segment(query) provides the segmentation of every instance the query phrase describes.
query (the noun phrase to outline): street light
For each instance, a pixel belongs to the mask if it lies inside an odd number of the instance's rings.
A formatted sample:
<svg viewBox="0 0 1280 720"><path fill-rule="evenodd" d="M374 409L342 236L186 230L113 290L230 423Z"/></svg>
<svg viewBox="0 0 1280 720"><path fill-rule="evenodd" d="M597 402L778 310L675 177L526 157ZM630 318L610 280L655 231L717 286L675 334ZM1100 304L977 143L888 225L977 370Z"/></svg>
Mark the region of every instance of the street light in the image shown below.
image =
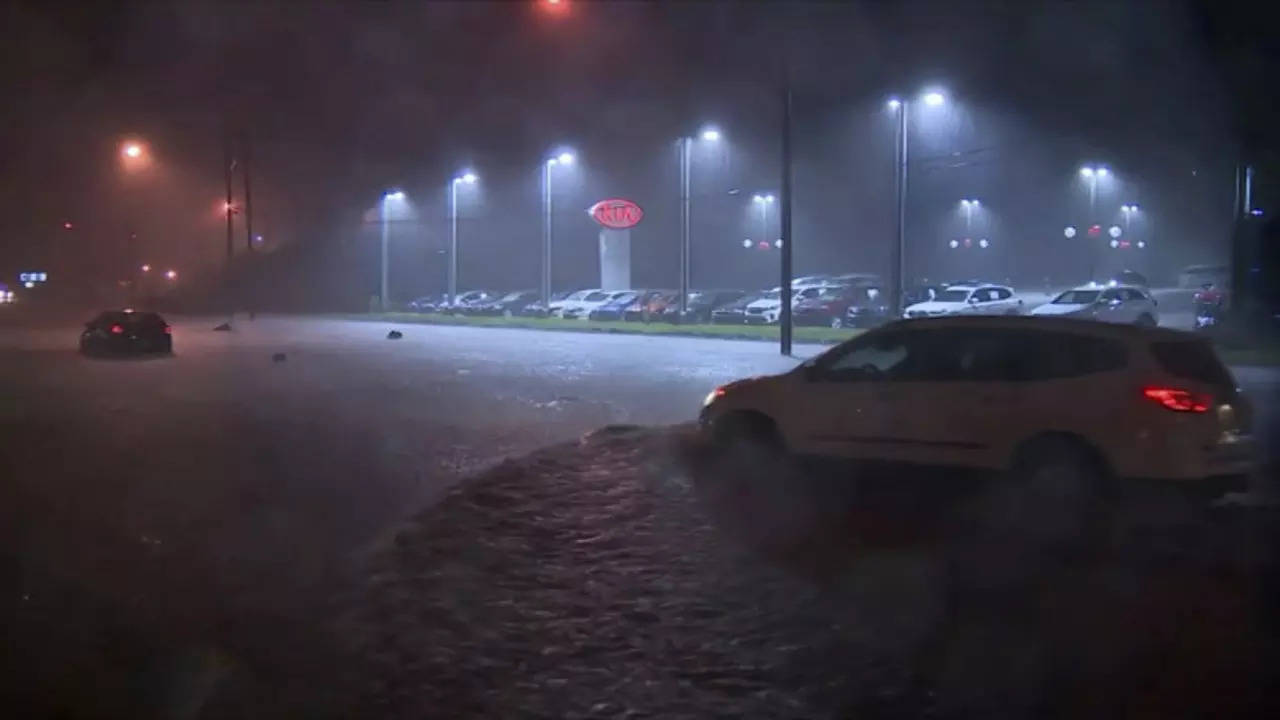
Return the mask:
<svg viewBox="0 0 1280 720"><path fill-rule="evenodd" d="M552 178L552 169L557 166L566 166L573 165L576 161L575 155L568 151L563 151L547 159L543 164L543 193L544 215L542 278L542 301L544 306L549 304L552 291L552 246L553 226L552 215L553 211Z"/></svg>
<svg viewBox="0 0 1280 720"><path fill-rule="evenodd" d="M165 276L167 280L174 281L177 277L177 273L175 270L171 269L165 272Z"/></svg>
<svg viewBox="0 0 1280 720"><path fill-rule="evenodd" d="M1104 166L1082 166L1079 171L1080 176L1087 182L1089 194L1089 223L1096 223L1096 197L1098 180L1109 177L1109 170ZM1089 257L1089 277L1093 279L1097 259L1098 251L1094 245L1090 244L1087 249Z"/></svg>
<svg viewBox="0 0 1280 720"><path fill-rule="evenodd" d="M1121 212L1124 225L1124 231L1126 235L1129 233L1130 228L1131 216L1137 213L1139 209L1136 204L1127 204L1120 207Z"/></svg>
<svg viewBox="0 0 1280 720"><path fill-rule="evenodd" d="M126 158L135 159L140 158L143 153L142 147L136 143L126 143L121 151Z"/></svg>
<svg viewBox="0 0 1280 720"><path fill-rule="evenodd" d="M395 190L384 193L381 205L381 261L380 284L380 307L384 313L389 309L388 292L389 229L389 203L402 201L405 197L403 191Z"/></svg>
<svg viewBox="0 0 1280 720"><path fill-rule="evenodd" d="M691 219L691 147L694 141L694 137L686 136L679 139L678 143L680 152L681 232L680 260L679 265L680 278L679 287L678 309L682 317L687 309L687 297L689 293L691 257L690 223ZM721 138L720 131L712 126L706 126L699 132L699 139L708 142L718 142Z"/></svg>
<svg viewBox="0 0 1280 720"><path fill-rule="evenodd" d="M775 201L775 196L771 194L754 194L751 201L760 209L761 231L761 239L764 240L768 233L768 209Z"/></svg>
<svg viewBox="0 0 1280 720"><path fill-rule="evenodd" d="M893 291L891 297L891 314L895 317L901 313L902 296L905 285L904 259L905 251L905 226L908 179L907 175L908 163L910 101L892 97L887 104L889 110L897 113L898 120L895 147L897 158L896 192L897 196L897 242L892 255L892 277ZM945 95L938 90L928 90L921 95L922 102L929 107L940 107L946 103Z"/></svg>
<svg viewBox="0 0 1280 720"><path fill-rule="evenodd" d="M965 218L966 234L968 234L971 228L972 214L974 209L978 208L980 204L977 199L963 199L959 202L964 210Z"/></svg>
<svg viewBox="0 0 1280 720"><path fill-rule="evenodd" d="M1109 175L1109 170L1105 167L1083 166L1078 173L1087 181L1089 189L1089 207L1090 215L1089 220L1093 223L1094 219L1096 200L1097 183L1099 179L1106 179Z"/></svg>
<svg viewBox="0 0 1280 720"><path fill-rule="evenodd" d="M753 245L753 241L748 238L742 239L742 245L744 249L750 249Z"/></svg>
<svg viewBox="0 0 1280 720"><path fill-rule="evenodd" d="M152 267L150 264L144 264L139 268L143 273L147 273L151 271Z"/></svg>
<svg viewBox="0 0 1280 720"><path fill-rule="evenodd" d="M453 178L449 185L451 233L451 242L447 305L452 306L456 297L457 291L458 265L458 230L457 191L459 184L473 184L479 179L473 172L467 171L459 176Z"/></svg>

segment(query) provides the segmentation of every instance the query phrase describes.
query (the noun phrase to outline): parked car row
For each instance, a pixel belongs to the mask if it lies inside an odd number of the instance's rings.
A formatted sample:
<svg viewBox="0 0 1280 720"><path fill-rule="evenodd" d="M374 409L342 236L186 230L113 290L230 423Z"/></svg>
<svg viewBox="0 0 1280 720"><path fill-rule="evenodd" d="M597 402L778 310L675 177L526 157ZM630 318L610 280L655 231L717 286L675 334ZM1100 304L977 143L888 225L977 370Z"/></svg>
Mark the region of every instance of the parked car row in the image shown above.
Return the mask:
<svg viewBox="0 0 1280 720"><path fill-rule="evenodd" d="M603 321L768 325L779 323L784 303L781 287L753 292L737 289L704 289L691 291L681 312L678 291L667 289L606 290L595 288L557 293L544 305L537 290L517 290L504 293L472 289L458 294L451 303L444 297L421 297L407 304L409 311L478 316L533 317ZM1135 277L1118 277L1105 284L1092 283L1061 293L1050 302L1032 308L1010 286L974 280L917 285L904 290L904 319L957 315L1063 315L1111 322L1157 325L1156 301L1135 273ZM869 328L888 322L892 311L889 295L878 275L853 273L842 275L814 275L795 278L789 300L795 325L840 328Z"/></svg>
<svg viewBox="0 0 1280 720"><path fill-rule="evenodd" d="M777 322L781 306L778 289L754 292L738 289L702 289L690 291L682 312L678 291L669 289L607 290L592 288L554 294L548 303L543 303L537 291L523 290L501 293L483 290L471 290L460 293L450 302L446 296L424 296L407 303L406 309L415 312L480 316L541 317L602 321L759 324ZM793 302L799 323L837 327L870 325L886 319L887 311L877 275L852 273L844 275L816 275L797 278L793 284Z"/></svg>

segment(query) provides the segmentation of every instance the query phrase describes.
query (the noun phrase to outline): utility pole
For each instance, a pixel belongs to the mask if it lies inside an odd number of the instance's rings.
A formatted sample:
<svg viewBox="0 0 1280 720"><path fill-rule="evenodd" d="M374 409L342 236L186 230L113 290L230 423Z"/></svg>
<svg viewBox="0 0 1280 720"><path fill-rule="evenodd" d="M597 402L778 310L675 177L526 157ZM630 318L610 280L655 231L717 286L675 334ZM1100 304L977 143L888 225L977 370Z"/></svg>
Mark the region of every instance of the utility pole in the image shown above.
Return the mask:
<svg viewBox="0 0 1280 720"><path fill-rule="evenodd" d="M230 132L224 134L224 164L226 196L225 201L226 227L226 250L227 270L229 274L233 253L233 174L234 160Z"/></svg>
<svg viewBox="0 0 1280 720"><path fill-rule="evenodd" d="M779 319L780 327L780 354L787 356L792 355L792 270L793 248L791 227L792 215L792 170L791 166L792 118L790 79L789 74L784 74L784 81L782 93L782 143L780 199L780 232L782 243L780 251L780 298L781 302Z"/></svg>
<svg viewBox="0 0 1280 720"><path fill-rule="evenodd" d="M242 142L241 147L242 159L241 163L242 167L244 195L245 199L244 208L246 236L246 250L250 252L254 251L252 221L253 217L252 212L251 187L250 180L251 168L250 164L251 152L250 140L247 132L241 134Z"/></svg>

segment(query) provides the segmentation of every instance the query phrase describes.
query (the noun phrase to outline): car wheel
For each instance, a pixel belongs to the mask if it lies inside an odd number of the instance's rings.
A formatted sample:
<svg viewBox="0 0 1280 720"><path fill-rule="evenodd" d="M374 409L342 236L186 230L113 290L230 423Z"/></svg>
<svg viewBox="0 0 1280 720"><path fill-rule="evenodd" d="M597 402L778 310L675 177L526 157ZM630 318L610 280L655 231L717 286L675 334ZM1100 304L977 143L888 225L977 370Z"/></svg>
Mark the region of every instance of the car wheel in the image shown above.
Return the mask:
<svg viewBox="0 0 1280 720"><path fill-rule="evenodd" d="M1017 453L1010 478L1006 481L1000 505L1009 504L1000 511L1001 518L995 521L1026 537L1031 544L1045 550L1072 552L1085 550L1105 538L1104 484L1107 476L1105 464L1091 448L1081 441L1067 436L1046 436L1027 442Z"/></svg>
<svg viewBox="0 0 1280 720"><path fill-rule="evenodd" d="M1135 324L1141 327L1153 327L1157 325L1157 323L1151 315L1145 313L1136 318Z"/></svg>
<svg viewBox="0 0 1280 720"><path fill-rule="evenodd" d="M711 440L720 453L742 451L755 454L776 455L784 452L784 444L772 419L762 414L753 412L731 412L717 419L712 427Z"/></svg>
<svg viewBox="0 0 1280 720"><path fill-rule="evenodd" d="M844 327L844 323L841 317L836 316L831 318L830 325L831 329L840 329Z"/></svg>

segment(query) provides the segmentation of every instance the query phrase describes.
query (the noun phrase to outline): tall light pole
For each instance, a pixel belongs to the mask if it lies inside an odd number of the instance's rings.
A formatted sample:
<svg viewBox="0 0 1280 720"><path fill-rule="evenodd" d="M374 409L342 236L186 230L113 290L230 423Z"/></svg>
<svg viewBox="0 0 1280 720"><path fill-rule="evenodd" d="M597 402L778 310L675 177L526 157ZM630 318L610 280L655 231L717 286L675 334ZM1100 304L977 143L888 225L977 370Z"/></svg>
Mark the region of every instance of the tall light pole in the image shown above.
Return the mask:
<svg viewBox="0 0 1280 720"><path fill-rule="evenodd" d="M964 211L965 217L966 236L971 235L972 215L974 210L979 207L980 203L977 199L962 199L961 204Z"/></svg>
<svg viewBox="0 0 1280 720"><path fill-rule="evenodd" d="M1105 167L1101 167L1085 166L1080 169L1080 175L1086 180L1089 191L1089 220L1091 224L1096 222L1095 211L1096 206L1097 184L1099 179L1106 179L1109 175L1109 170Z"/></svg>
<svg viewBox="0 0 1280 720"><path fill-rule="evenodd" d="M1139 207L1135 204L1131 205L1122 205L1120 209L1122 213L1122 217L1124 224L1125 236L1129 235L1131 216L1139 211Z"/></svg>
<svg viewBox="0 0 1280 720"><path fill-rule="evenodd" d="M680 275L678 308L682 318L687 309L687 298L690 287L691 244L690 235L691 201L691 148L694 141L693 137L686 136L679 139L680 167L681 214L681 237L679 271ZM712 127L707 127L699 132L699 139L709 142L717 142L720 138L720 132Z"/></svg>
<svg viewBox="0 0 1280 720"><path fill-rule="evenodd" d="M895 98L888 101L888 108L897 113L897 127L895 147L896 161L897 239L891 258L891 280L892 294L890 300L891 311L895 317L901 315L903 295L906 286L904 262L905 250L905 225L908 179L909 119L911 105L909 101ZM939 107L947 101L942 93L935 91L928 91L921 96L921 101L928 107Z"/></svg>
<svg viewBox="0 0 1280 720"><path fill-rule="evenodd" d="M1089 216L1088 223L1091 228L1097 224L1096 217L1096 201L1098 180L1109 177L1109 170L1103 166L1085 166L1080 169L1079 174L1087 182L1089 202ZM1096 269L1097 255L1099 251L1097 247L1090 246L1088 250L1089 256L1089 280L1093 282Z"/></svg>
<svg viewBox="0 0 1280 720"><path fill-rule="evenodd" d="M762 195L758 193L752 197L752 203L760 209L761 235L761 241L767 242L768 228L768 212L769 208L775 201L775 196L771 194Z"/></svg>
<svg viewBox="0 0 1280 720"><path fill-rule="evenodd" d="M381 254L380 291L379 297L381 310L385 313L389 308L388 292L389 278L389 213L388 209L391 202L403 200L405 194L400 191L388 191L383 196L381 206Z"/></svg>
<svg viewBox="0 0 1280 720"><path fill-rule="evenodd" d="M447 305L452 306L457 294L457 285L459 261L458 256L458 223L457 194L459 183L474 184L478 178L474 173L468 171L452 179L449 185L451 233Z"/></svg>
<svg viewBox="0 0 1280 720"><path fill-rule="evenodd" d="M553 218L552 171L555 167L572 165L576 159L573 153L564 151L546 160L543 164L543 188L544 220L542 278L542 301L544 306L549 304L552 292L552 256Z"/></svg>

